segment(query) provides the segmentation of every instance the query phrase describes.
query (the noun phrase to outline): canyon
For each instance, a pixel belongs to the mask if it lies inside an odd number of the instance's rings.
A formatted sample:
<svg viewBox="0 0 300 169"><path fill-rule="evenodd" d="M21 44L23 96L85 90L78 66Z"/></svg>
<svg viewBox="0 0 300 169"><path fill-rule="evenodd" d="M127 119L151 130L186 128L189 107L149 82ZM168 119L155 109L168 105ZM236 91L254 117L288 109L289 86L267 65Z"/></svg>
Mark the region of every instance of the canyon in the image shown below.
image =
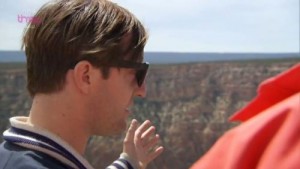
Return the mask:
<svg viewBox="0 0 300 169"><path fill-rule="evenodd" d="M247 104L251 99L255 97L257 88L260 83L266 79L286 70L300 61L299 57L292 59L244 60L243 61L209 62L190 63L180 64L161 64L151 65L147 78L147 96L143 99L136 99L133 109L133 115L129 118L134 118L141 122L148 119L156 126L157 133L161 135L161 143L165 148L164 153L149 165L148 169L179 169L188 168L208 150L221 135L229 129L240 123L236 122L229 122L228 119L233 113ZM31 104L31 99L26 90L26 71L24 63L0 63L0 131L2 132L9 127L8 120L10 116L24 115L28 115ZM122 142L125 132L121 136L107 137L94 136L90 138L88 146L85 155L88 160L96 168L104 168L117 158L122 150Z"/></svg>

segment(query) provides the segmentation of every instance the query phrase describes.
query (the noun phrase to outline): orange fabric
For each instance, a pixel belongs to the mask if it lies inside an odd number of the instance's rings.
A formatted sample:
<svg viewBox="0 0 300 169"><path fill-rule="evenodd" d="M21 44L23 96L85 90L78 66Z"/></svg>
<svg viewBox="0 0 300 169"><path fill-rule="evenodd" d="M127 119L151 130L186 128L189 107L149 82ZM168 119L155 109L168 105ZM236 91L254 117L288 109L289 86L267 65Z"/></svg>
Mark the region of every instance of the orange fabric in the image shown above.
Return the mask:
<svg viewBox="0 0 300 169"><path fill-rule="evenodd" d="M232 121L245 121L266 109L271 106L272 106L277 103L300 91L300 64L296 65L290 69L274 77L266 80L262 83L261 84L258 89L258 95L245 107L239 111L234 114L230 119Z"/></svg>
<svg viewBox="0 0 300 169"><path fill-rule="evenodd" d="M300 169L300 63L291 69L275 77L263 82L259 89L259 95L250 104L233 116L232 120L240 120L245 122L225 133L207 153L190 168L193 169Z"/></svg>

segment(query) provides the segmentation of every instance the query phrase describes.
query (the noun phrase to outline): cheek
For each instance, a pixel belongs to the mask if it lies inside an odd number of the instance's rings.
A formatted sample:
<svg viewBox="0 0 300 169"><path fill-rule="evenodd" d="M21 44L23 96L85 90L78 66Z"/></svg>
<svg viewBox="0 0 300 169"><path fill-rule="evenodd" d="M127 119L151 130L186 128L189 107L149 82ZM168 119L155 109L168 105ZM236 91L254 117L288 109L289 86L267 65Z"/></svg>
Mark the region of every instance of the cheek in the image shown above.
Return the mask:
<svg viewBox="0 0 300 169"><path fill-rule="evenodd" d="M135 73L134 74L130 74L132 75L128 78L128 81L131 87L134 88L137 86L137 81Z"/></svg>
<svg viewBox="0 0 300 169"><path fill-rule="evenodd" d="M117 83L119 84L114 84L114 88L112 88L113 98L114 96L117 102L118 99L119 104L123 105L124 106L128 106L128 104L130 104L133 94L135 87L136 89L137 83L135 79L135 76L132 74L128 74L130 75L124 76L123 78L119 78L122 79ZM117 104L116 106L118 106Z"/></svg>

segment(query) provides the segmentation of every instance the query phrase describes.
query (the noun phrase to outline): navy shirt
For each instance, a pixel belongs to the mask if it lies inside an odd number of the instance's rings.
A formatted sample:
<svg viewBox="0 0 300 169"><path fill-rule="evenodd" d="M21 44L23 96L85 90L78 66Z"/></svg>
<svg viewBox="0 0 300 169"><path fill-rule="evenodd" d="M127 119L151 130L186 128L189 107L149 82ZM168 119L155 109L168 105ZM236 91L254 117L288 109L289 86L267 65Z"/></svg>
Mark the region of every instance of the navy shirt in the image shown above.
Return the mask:
<svg viewBox="0 0 300 169"><path fill-rule="evenodd" d="M27 124L28 117L10 117L11 126L8 130L4 131L3 136L4 142L0 146L0 169L68 169L72 168L89 169L94 168L79 154L66 143L51 133L46 131ZM120 158L113 162L107 169L114 168L123 169L127 168L130 169L134 169L132 165L130 157L125 153L120 154Z"/></svg>
<svg viewBox="0 0 300 169"><path fill-rule="evenodd" d="M0 169L70 169L70 167L65 165L64 164L48 155L41 152L36 151L27 149L12 143L4 141L4 142L0 144Z"/></svg>

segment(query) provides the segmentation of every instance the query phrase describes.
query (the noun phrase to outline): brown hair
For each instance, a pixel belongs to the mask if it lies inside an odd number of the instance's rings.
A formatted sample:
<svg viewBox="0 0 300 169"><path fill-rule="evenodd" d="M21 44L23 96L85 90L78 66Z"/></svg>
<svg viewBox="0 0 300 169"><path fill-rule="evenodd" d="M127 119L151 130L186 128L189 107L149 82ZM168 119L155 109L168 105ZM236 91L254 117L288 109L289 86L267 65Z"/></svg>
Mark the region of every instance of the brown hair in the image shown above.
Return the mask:
<svg viewBox="0 0 300 169"><path fill-rule="evenodd" d="M79 61L83 60L87 60L95 67L101 68L104 78L108 78L109 72L109 68L104 66L119 60L143 61L143 50L148 37L144 27L136 17L127 10L108 0L56 0L48 3L41 7L34 17L39 19L40 23L29 23L24 34L22 48L24 48L27 60L27 76L28 80L27 87L31 97L38 93L49 93L61 90L64 85L66 72Z"/></svg>

